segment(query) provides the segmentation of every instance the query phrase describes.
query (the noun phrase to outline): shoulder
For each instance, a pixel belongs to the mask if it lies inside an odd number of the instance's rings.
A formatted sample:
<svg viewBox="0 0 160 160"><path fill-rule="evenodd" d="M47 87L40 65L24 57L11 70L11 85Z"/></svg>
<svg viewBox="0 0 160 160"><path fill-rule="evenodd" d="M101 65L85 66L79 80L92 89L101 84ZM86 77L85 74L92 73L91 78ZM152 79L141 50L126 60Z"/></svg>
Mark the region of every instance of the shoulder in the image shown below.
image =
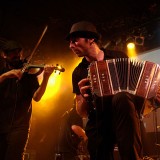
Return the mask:
<svg viewBox="0 0 160 160"><path fill-rule="evenodd" d="M73 73L79 72L80 71L84 71L84 69L87 69L89 65L89 61L88 63L87 61L84 57L79 64L74 68Z"/></svg>
<svg viewBox="0 0 160 160"><path fill-rule="evenodd" d="M104 50L105 57L108 58L128 58L127 54L124 52L116 50Z"/></svg>
<svg viewBox="0 0 160 160"><path fill-rule="evenodd" d="M86 67L84 68L88 67L89 63L90 64L86 59L87 58L83 58L79 64L78 64L77 68L80 67Z"/></svg>

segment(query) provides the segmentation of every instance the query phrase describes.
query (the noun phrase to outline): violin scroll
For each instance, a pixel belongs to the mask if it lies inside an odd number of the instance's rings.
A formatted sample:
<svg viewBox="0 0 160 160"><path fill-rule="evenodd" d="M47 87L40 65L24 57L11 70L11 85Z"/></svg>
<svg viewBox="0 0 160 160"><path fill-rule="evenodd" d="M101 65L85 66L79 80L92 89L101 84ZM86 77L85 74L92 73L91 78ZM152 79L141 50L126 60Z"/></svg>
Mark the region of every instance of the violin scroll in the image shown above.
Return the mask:
<svg viewBox="0 0 160 160"><path fill-rule="evenodd" d="M57 63L54 69L56 71L64 72L65 70L63 67L58 64Z"/></svg>

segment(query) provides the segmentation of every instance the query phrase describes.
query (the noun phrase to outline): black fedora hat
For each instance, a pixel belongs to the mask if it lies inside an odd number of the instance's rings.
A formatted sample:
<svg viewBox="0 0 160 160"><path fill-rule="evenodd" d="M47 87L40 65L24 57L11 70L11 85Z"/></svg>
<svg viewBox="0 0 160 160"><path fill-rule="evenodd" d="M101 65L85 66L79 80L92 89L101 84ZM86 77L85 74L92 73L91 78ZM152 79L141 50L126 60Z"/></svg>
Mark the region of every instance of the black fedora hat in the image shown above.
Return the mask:
<svg viewBox="0 0 160 160"><path fill-rule="evenodd" d="M100 37L98 32L97 31L96 27L91 23L87 21L79 21L81 22L74 23L71 28L70 33L67 35L66 40L68 40L72 37L76 37L91 38L95 38L97 41L99 38Z"/></svg>

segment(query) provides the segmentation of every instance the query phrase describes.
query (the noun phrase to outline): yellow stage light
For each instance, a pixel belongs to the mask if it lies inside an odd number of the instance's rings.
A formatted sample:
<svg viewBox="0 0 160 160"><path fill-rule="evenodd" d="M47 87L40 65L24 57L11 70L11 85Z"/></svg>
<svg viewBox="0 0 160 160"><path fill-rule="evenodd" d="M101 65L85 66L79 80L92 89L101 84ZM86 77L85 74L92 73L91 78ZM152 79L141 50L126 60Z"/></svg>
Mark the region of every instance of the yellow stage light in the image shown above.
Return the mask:
<svg viewBox="0 0 160 160"><path fill-rule="evenodd" d="M135 44L133 43L128 43L127 46L128 49L134 49L135 48Z"/></svg>
<svg viewBox="0 0 160 160"><path fill-rule="evenodd" d="M129 43L127 46L127 53L129 57L135 57L137 55L135 45L134 43Z"/></svg>

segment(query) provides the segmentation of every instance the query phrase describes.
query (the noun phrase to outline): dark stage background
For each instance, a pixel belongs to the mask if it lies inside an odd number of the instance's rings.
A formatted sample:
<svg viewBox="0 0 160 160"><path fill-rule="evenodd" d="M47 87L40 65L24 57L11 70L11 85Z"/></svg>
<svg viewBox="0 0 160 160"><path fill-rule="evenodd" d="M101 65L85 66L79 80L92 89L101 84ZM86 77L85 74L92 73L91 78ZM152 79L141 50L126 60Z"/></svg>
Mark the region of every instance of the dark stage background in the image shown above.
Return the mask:
<svg viewBox="0 0 160 160"><path fill-rule="evenodd" d="M126 41L128 37L141 36L145 37L143 45L137 45L137 54L156 48L160 46L160 4L159 0L101 0L97 1L75 0L60 0L56 1L50 0L2 0L0 7L0 41L6 40L15 40L21 43L24 48L24 58L30 55L45 27L47 25L48 29L37 49L31 62L37 64L61 64L66 70L55 78L54 74L51 78L44 97L39 103L33 102L33 109L32 124L30 132L30 137L27 149L25 160L54 160L54 150L57 138L59 124L60 118L66 110L70 109L73 105L73 98L71 77L73 69L81 59L79 58L70 51L68 42L64 39L69 31L72 24L78 21L85 20L91 21L96 25L99 32L102 33L102 41L103 46L109 49L126 51ZM160 140L156 141L155 136L159 138L159 128L157 136L154 128L156 124L153 120L154 113L151 114L144 118L147 134L151 149L149 154L154 155L160 154L155 149L156 148L160 149L159 147L155 146L155 143L159 143ZM157 125L160 125L159 119L160 115L159 110L157 110ZM41 79L41 74L39 78Z"/></svg>

